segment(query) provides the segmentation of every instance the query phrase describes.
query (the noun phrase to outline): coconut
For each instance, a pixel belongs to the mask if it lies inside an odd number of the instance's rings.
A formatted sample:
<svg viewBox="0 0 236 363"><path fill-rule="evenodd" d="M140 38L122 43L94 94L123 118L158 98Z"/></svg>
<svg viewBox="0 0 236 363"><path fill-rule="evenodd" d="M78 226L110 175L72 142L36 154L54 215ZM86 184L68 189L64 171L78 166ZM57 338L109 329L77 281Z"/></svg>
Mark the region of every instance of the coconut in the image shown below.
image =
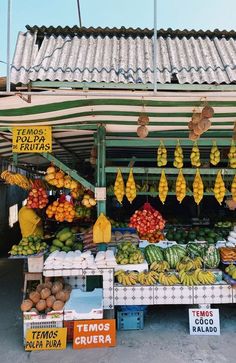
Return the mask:
<svg viewBox="0 0 236 363"><path fill-rule="evenodd" d="M24 299L21 305L21 311L26 312L31 310L33 306L33 302L29 299L26 299L25 301Z"/></svg>
<svg viewBox="0 0 236 363"><path fill-rule="evenodd" d="M192 116L192 120L193 124L198 124L200 122L201 118L201 113L198 113L194 112Z"/></svg>
<svg viewBox="0 0 236 363"><path fill-rule="evenodd" d="M147 137L148 133L148 130L146 126L139 126L137 129L137 134L140 138L144 138Z"/></svg>
<svg viewBox="0 0 236 363"><path fill-rule="evenodd" d="M57 310L62 310L64 306L64 302L60 301L61 300L56 300L54 303L52 309L53 307L53 310L59 311Z"/></svg>
<svg viewBox="0 0 236 363"><path fill-rule="evenodd" d="M46 299L51 295L51 290L50 289L46 287L47 288L42 289L41 294L40 292L41 299L45 300Z"/></svg>
<svg viewBox="0 0 236 363"><path fill-rule="evenodd" d="M46 309L47 305L46 306L46 301L44 299L40 299L38 303L36 304L36 308L38 311L42 311Z"/></svg>
<svg viewBox="0 0 236 363"><path fill-rule="evenodd" d="M37 291L32 291L29 295L30 300L35 304L37 304L37 303L40 299L40 293Z"/></svg>
<svg viewBox="0 0 236 363"><path fill-rule="evenodd" d="M213 117L214 113L214 109L211 106L207 105L202 109L202 118L209 118Z"/></svg>

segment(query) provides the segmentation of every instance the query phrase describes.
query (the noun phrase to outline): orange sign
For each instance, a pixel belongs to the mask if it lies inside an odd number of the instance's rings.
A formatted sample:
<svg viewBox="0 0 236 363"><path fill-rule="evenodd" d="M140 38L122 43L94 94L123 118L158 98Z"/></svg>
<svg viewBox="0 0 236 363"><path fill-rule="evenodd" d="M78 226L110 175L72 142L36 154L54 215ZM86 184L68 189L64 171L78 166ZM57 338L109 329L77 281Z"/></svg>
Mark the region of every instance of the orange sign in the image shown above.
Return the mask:
<svg viewBox="0 0 236 363"><path fill-rule="evenodd" d="M26 337L25 348L26 351L41 350L61 350L66 348L67 338L67 328L38 328L36 329L28 329L26 333Z"/></svg>
<svg viewBox="0 0 236 363"><path fill-rule="evenodd" d="M115 318L111 320L94 320L74 321L74 329L73 348L76 349L92 348L109 347L114 347L116 344L116 323Z"/></svg>

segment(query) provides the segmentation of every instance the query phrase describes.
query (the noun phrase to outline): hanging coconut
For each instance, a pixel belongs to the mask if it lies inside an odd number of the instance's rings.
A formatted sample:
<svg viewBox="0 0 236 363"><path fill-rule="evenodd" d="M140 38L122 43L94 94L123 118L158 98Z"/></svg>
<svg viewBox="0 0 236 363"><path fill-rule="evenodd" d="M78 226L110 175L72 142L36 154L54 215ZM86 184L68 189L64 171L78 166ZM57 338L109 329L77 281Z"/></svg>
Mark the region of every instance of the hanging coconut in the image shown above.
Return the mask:
<svg viewBox="0 0 236 363"><path fill-rule="evenodd" d="M148 124L149 122L149 117L145 114L140 114L139 118L138 119L138 124L142 126L144 126Z"/></svg>
<svg viewBox="0 0 236 363"><path fill-rule="evenodd" d="M146 126L139 126L137 129L137 134L140 138L144 138L147 137L148 133L148 130Z"/></svg>
<svg viewBox="0 0 236 363"><path fill-rule="evenodd" d="M196 141L199 137L200 136L194 133L196 132L192 131L189 133L189 139L192 141Z"/></svg>
<svg viewBox="0 0 236 363"><path fill-rule="evenodd" d="M201 113L199 113L193 112L192 119L193 124L198 124L200 122L201 118Z"/></svg>
<svg viewBox="0 0 236 363"><path fill-rule="evenodd" d="M207 105L202 109L202 118L208 118L208 119L212 117L213 117L214 113L214 109L211 106Z"/></svg>

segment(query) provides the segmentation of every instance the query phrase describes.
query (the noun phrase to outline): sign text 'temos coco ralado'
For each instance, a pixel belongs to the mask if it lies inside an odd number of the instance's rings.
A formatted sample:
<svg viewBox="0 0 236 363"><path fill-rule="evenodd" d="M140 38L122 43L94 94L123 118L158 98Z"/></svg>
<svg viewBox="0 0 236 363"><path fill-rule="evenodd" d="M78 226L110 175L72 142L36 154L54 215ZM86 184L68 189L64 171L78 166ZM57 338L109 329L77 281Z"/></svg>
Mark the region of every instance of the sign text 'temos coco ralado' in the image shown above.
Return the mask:
<svg viewBox="0 0 236 363"><path fill-rule="evenodd" d="M17 126L12 128L12 152L19 153L33 153L52 152L52 131L50 126L31 126L27 127L21 126Z"/></svg>

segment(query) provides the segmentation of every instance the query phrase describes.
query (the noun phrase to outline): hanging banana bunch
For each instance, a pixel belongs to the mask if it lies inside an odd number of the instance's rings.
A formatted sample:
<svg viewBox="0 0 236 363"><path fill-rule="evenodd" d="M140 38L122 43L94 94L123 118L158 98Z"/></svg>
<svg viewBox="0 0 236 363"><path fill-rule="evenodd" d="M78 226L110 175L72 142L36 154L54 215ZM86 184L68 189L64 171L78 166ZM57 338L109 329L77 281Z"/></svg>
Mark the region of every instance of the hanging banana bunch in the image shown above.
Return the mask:
<svg viewBox="0 0 236 363"><path fill-rule="evenodd" d="M158 189L159 189L159 198L164 205L168 192L168 184L167 179L165 173L164 169L163 171L162 169L161 176Z"/></svg>
<svg viewBox="0 0 236 363"><path fill-rule="evenodd" d="M198 206L201 201L203 197L204 191L204 187L202 179L198 168L197 170L194 178L193 185L193 196L196 203Z"/></svg>
<svg viewBox="0 0 236 363"><path fill-rule="evenodd" d="M181 169L183 166L183 151L181 146L180 145L179 140L178 142L175 149L174 154L174 164L173 162L174 167L179 168L177 169Z"/></svg>
<svg viewBox="0 0 236 363"><path fill-rule="evenodd" d="M176 194L177 200L181 203L183 199L184 199L186 195L186 191L187 187L186 185L186 181L183 174L182 169L180 169L176 182Z"/></svg>
<svg viewBox="0 0 236 363"><path fill-rule="evenodd" d="M24 175L18 173L14 173L7 170L4 170L0 175L3 180L5 180L5 182L11 185L16 185L23 189L28 190L32 188L32 184L30 180Z"/></svg>
<svg viewBox="0 0 236 363"><path fill-rule="evenodd" d="M234 141L235 140L232 140L230 149L228 155L229 160L229 164L231 168L236 168L236 147Z"/></svg>
<svg viewBox="0 0 236 363"><path fill-rule="evenodd" d="M161 141L157 151L157 163L158 167L161 167L166 166L167 162L167 151L165 147L163 142Z"/></svg>
<svg viewBox="0 0 236 363"><path fill-rule="evenodd" d="M215 166L220 162L220 152L215 141L214 141L211 149L210 156L210 163Z"/></svg>
<svg viewBox="0 0 236 363"><path fill-rule="evenodd" d="M122 204L123 198L125 194L125 188L124 181L122 176L121 171L119 168L118 170L115 182L114 189L114 193L119 203Z"/></svg>
<svg viewBox="0 0 236 363"><path fill-rule="evenodd" d="M231 186L231 190L232 198L235 202L236 200L236 175L235 175L232 182Z"/></svg>
<svg viewBox="0 0 236 363"><path fill-rule="evenodd" d="M215 182L214 189L214 193L215 197L220 205L221 205L225 195L225 185L222 176L221 171L218 171L217 176Z"/></svg>
<svg viewBox="0 0 236 363"><path fill-rule="evenodd" d="M194 167L200 167L201 164L200 159L200 153L197 143L194 143L191 153L190 157L191 161L191 165Z"/></svg>
<svg viewBox="0 0 236 363"><path fill-rule="evenodd" d="M126 185L126 196L129 202L132 203L132 202L136 197L136 186L135 181L133 175L133 170L131 167L128 179Z"/></svg>

